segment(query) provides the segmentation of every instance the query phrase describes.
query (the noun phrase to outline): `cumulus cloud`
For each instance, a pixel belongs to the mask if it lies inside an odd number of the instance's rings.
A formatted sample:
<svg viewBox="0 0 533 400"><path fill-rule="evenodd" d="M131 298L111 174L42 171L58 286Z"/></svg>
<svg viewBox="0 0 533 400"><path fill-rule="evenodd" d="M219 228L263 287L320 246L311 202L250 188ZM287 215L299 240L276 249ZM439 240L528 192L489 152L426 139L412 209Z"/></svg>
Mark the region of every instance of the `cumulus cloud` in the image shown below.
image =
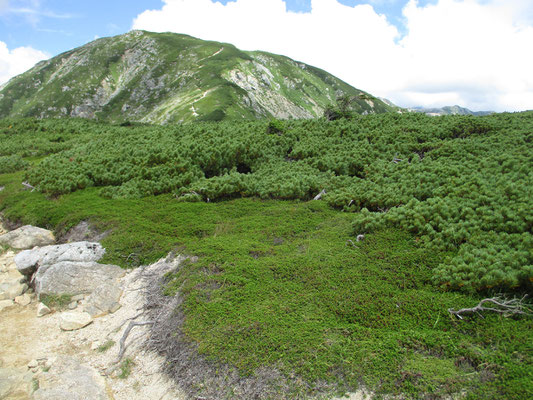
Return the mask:
<svg viewBox="0 0 533 400"><path fill-rule="evenodd" d="M133 21L133 28L160 32L167 31L184 33L204 39L228 42L246 50L263 50L285 55L327 70L356 87L376 95L386 97L403 106L419 105L432 106L459 104L473 109L520 110L533 109L533 54L529 49L533 40L533 6L529 0L439 0L433 4L422 6L415 0L409 0L403 9L404 35L383 15L378 14L371 4L360 4L352 7L340 4L335 0L312 0L310 13L295 13L287 10L283 0L236 0L225 5L209 0L163 0L164 4L160 10L146 10Z"/></svg>
<svg viewBox="0 0 533 400"><path fill-rule="evenodd" d="M9 50L5 42L0 41L0 86L13 77L24 72L34 66L37 62L49 58L49 55L39 50L37 50L31 47L19 47L12 50Z"/></svg>

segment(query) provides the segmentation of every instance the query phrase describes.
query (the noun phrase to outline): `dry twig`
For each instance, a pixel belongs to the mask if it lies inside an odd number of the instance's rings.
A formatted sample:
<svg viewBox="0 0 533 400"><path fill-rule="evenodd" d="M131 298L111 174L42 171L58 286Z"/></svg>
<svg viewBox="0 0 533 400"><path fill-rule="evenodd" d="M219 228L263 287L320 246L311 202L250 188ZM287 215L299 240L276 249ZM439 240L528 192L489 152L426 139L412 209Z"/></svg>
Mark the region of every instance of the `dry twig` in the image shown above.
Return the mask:
<svg viewBox="0 0 533 400"><path fill-rule="evenodd" d="M525 295L521 298L516 298L508 299L504 297L499 297L487 298L480 301L479 304L471 308L464 308L456 311L452 308L448 309L449 313L460 319L463 319L462 314L467 314L476 313L481 316L480 312L486 311L490 311L502 314L506 317L514 315L526 315L533 316L533 312L528 305L524 304L524 300L529 296ZM483 306L488 303L491 307Z"/></svg>

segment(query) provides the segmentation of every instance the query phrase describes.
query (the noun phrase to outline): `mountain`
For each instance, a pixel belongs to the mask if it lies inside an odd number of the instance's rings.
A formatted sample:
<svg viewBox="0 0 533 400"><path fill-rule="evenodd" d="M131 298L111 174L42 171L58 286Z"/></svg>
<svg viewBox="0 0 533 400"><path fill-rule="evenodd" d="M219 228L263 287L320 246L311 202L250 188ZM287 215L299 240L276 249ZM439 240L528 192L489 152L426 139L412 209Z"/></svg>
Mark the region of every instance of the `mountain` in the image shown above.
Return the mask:
<svg viewBox="0 0 533 400"><path fill-rule="evenodd" d="M395 111L393 107L372 96L353 87L324 71L286 57L259 51L242 51L230 44L202 40L185 35L170 33L154 33L143 31L132 31L123 35L99 39L38 64L30 70L10 80L0 91L0 117L31 116L42 117L80 117L118 122L130 121L164 123L200 120L245 119L271 117L283 119L317 117L340 96L350 96L355 99L351 104L354 111L362 114Z"/></svg>
<svg viewBox="0 0 533 400"><path fill-rule="evenodd" d="M407 109L412 112L420 112L425 114L438 116L443 115L469 115L482 116L489 115L493 113L493 111L481 111L475 112L457 105L452 106L447 106L440 108L431 108L415 107Z"/></svg>

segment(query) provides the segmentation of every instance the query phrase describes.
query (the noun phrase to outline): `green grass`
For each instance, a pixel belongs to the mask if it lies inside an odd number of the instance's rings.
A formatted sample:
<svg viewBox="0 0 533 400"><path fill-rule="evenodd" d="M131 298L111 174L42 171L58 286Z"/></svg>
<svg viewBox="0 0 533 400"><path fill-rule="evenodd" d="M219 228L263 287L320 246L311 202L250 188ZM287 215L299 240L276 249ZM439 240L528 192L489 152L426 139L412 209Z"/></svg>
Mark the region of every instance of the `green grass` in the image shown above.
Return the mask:
<svg viewBox="0 0 533 400"><path fill-rule="evenodd" d="M44 304L51 309L62 310L66 309L72 298L72 295L68 294L63 294L61 295L44 295L40 297L40 301Z"/></svg>
<svg viewBox="0 0 533 400"><path fill-rule="evenodd" d="M105 352L111 348L115 343L113 340L109 340L104 343L105 344L100 345L97 349L97 351L101 353Z"/></svg>
<svg viewBox="0 0 533 400"><path fill-rule="evenodd" d="M97 189L86 189L50 200L39 193L20 190L20 173L0 175L0 184L7 187L0 195L4 215L10 219L55 229L56 234L67 230L81 220L89 220L102 230L112 229L112 233L102 242L107 250L105 261L129 267L152 262L172 251L200 256L197 263L187 264L170 279L165 291L170 295L180 290L184 296L185 332L207 358L232 365L248 376L261 367L275 367L288 377L296 375L313 385L324 380L338 386L340 391L353 389L362 383L381 393L404 393L407 398L416 398L426 394L438 397L465 389L471 398L525 398L533 390L531 333L533 326L532 319L512 319L490 314L458 321L451 319L446 309L477 305L480 296L439 291L430 282L432 269L445 257L454 254L431 251L419 246L414 236L397 229L380 230L366 236L364 241L351 244L353 214L332 210L324 202L274 201L243 199L213 203L179 203L170 194L134 200L110 200L99 197Z"/></svg>
<svg viewBox="0 0 533 400"><path fill-rule="evenodd" d="M119 380L120 379L126 379L130 376L134 363L132 359L130 358L126 358L121 362L120 367L120 371L118 375Z"/></svg>

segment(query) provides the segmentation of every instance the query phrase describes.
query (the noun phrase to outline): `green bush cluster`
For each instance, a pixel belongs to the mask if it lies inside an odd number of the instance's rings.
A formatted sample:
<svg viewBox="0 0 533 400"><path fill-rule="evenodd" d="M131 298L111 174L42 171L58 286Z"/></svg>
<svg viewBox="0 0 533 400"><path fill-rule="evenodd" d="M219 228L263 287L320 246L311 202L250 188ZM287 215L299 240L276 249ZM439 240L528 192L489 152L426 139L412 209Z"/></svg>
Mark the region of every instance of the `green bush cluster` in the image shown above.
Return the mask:
<svg viewBox="0 0 533 400"><path fill-rule="evenodd" d="M101 195L110 198L135 198L172 192L179 201L214 201L242 197L309 200L324 189L327 194L322 198L332 207L354 213L354 233L359 234L390 226L396 226L411 232L422 246L453 252L434 272L435 283L444 287L471 291L531 287L532 272L531 232L533 221L533 204L531 170L533 163L533 112L512 114L497 114L485 117L458 116L432 117L421 114L383 114L332 121L320 120L204 123L160 127L139 125L114 126L85 121L34 120L2 121L0 127L3 155L19 155L52 154L26 172L26 178L42 192L55 196L90 187L101 187Z"/></svg>
<svg viewBox="0 0 533 400"><path fill-rule="evenodd" d="M5 173L9 173L19 171L24 169L30 164L21 157L22 156L16 155L11 155L9 156L0 156L0 172L1 174Z"/></svg>

